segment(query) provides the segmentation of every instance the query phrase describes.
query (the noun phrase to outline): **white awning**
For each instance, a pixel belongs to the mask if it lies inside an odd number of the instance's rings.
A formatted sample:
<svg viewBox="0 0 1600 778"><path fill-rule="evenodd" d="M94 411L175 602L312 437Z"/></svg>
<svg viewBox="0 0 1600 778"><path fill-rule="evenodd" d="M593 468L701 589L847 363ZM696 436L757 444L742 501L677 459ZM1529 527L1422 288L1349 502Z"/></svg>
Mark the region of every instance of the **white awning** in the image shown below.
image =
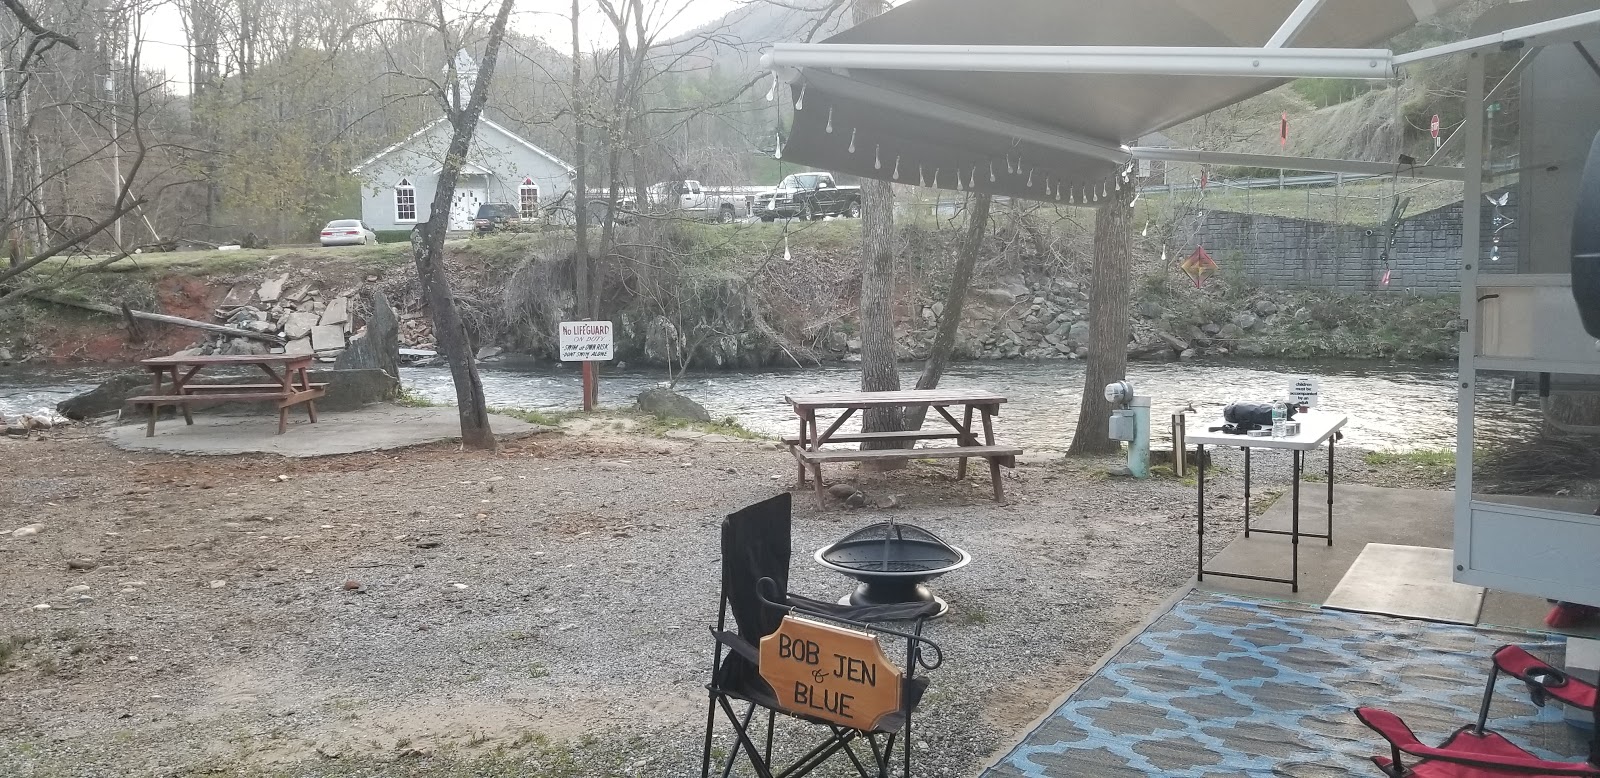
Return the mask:
<svg viewBox="0 0 1600 778"><path fill-rule="evenodd" d="M1392 58L1386 50L1358 48L1379 44L1418 22L1418 15L1460 0L1303 0L913 0L817 44L775 45L765 61L786 80L795 114L780 149L782 159L846 174L951 189L970 188L1034 200L1090 201L1120 182L1133 160L1128 148L1137 138L1280 86L1290 74L1383 78L1394 75Z"/></svg>

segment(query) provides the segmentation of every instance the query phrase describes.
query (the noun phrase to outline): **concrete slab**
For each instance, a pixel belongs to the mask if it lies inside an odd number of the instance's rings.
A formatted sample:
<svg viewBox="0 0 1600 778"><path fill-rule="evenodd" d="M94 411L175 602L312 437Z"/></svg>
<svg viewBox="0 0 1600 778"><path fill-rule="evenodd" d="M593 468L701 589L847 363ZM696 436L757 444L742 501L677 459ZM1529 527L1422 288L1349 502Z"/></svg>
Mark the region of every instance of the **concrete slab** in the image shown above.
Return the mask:
<svg viewBox="0 0 1600 778"><path fill-rule="evenodd" d="M314 350L311 339L308 334L307 336L286 342L283 353L291 355L309 355L314 354Z"/></svg>
<svg viewBox="0 0 1600 778"><path fill-rule="evenodd" d="M342 325L347 323L349 318L348 311L349 301L347 297L340 296L334 298L326 304L326 307L322 310L318 324L323 326L332 325Z"/></svg>
<svg viewBox="0 0 1600 778"><path fill-rule="evenodd" d="M142 422L110 428L105 437L119 449L188 455L230 455L263 453L295 458L325 456L391 449L460 439L458 410L451 407L411 408L382 404L368 406L358 411L319 412L319 423L311 424L302 412L292 408L291 427L284 435L277 435L276 415L260 414L245 415L197 414L194 426L187 426L180 419L158 422L155 437L146 437ZM553 430L501 415L490 415L492 428L501 440Z"/></svg>
<svg viewBox="0 0 1600 778"><path fill-rule="evenodd" d="M1232 592L1322 606L1369 543L1454 548L1453 491L1443 490L1394 489L1342 483L1335 488L1334 546L1316 538L1300 538L1300 592L1291 592L1289 585L1212 577L1198 583L1199 589ZM1287 536L1254 534L1246 540L1240 532L1224 550L1207 560L1206 569L1284 577L1290 574L1290 540ZM1493 590L1486 591L1478 623L1536 631L1549 631L1542 621L1550 606L1541 598ZM1301 530L1322 533L1327 525L1326 484L1304 483L1301 492ZM1290 497L1285 493L1261 516L1252 519L1252 527L1287 530L1290 523ZM1562 630L1567 634L1600 638L1600 626ZM1517 502L1521 499L1496 496L1489 499Z"/></svg>
<svg viewBox="0 0 1600 778"><path fill-rule="evenodd" d="M319 325L312 328L310 333L312 345L315 351L325 351L343 349L346 344L343 327L339 325Z"/></svg>
<svg viewBox="0 0 1600 778"><path fill-rule="evenodd" d="M1452 580L1453 553L1451 549L1375 543L1368 543L1324 604L1324 608L1468 625L1477 624L1485 592L1483 587L1457 583Z"/></svg>
<svg viewBox="0 0 1600 778"><path fill-rule="evenodd" d="M281 295L284 287L289 279L289 274L286 273L275 279L266 279L257 290L257 298L263 303L271 303L276 301Z"/></svg>
<svg viewBox="0 0 1600 778"><path fill-rule="evenodd" d="M318 315L307 312L296 312L288 314L284 321L284 335L291 340L305 337L310 334L312 328L318 324Z"/></svg>

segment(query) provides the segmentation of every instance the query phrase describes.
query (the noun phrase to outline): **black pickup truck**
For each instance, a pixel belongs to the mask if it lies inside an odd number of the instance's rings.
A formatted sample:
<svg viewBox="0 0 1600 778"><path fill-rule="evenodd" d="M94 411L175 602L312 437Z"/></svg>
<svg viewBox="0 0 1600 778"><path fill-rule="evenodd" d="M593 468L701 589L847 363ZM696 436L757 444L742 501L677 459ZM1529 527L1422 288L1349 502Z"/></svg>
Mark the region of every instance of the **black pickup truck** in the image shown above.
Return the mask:
<svg viewBox="0 0 1600 778"><path fill-rule="evenodd" d="M859 218L862 198L861 188L857 186L838 186L829 172L807 172L787 176L773 189L756 195L753 205L753 213L766 223L779 218L797 217L809 220L819 220L829 215Z"/></svg>

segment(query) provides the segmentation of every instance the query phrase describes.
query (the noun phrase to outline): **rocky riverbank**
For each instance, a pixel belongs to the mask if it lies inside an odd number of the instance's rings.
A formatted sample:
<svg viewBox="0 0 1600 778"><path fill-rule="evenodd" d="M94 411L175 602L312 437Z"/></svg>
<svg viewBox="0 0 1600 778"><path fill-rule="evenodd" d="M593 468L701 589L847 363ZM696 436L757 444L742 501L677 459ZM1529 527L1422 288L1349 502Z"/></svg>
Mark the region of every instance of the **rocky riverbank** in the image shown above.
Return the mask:
<svg viewBox="0 0 1600 778"><path fill-rule="evenodd" d="M613 266L603 297L616 327L618 360L640 364L732 369L859 359L857 224L829 221L790 234L768 225L735 225L723 236L702 225L688 225L680 239L707 252L701 261L645 270L645 260ZM70 293L90 302L160 312L255 330L332 360L369 311L364 301L376 290L395 302L401 346L429 349L435 346L425 305L403 244L368 249L180 255L89 277ZM1173 269L1141 254L1130 309L1134 337L1126 347L1134 359L1158 360L1237 356L1445 359L1454 353L1453 300L1393 292L1357 294L1257 288L1240 278L1213 278L1203 289L1173 282ZM1079 359L1089 352L1087 263L1022 254L997 243L982 260L960 324L956 359ZM553 235L511 235L448 244L455 288L482 358L508 352L551 358L555 349L555 322L573 317L569 248ZM204 353L245 353L268 347L258 339L209 337L178 328L131 327L119 317L92 314L48 303L30 303L0 311L0 361L117 362L189 348ZM954 234L906 227L897 311L900 357L912 361L926 356L944 312L942 285L954 256Z"/></svg>

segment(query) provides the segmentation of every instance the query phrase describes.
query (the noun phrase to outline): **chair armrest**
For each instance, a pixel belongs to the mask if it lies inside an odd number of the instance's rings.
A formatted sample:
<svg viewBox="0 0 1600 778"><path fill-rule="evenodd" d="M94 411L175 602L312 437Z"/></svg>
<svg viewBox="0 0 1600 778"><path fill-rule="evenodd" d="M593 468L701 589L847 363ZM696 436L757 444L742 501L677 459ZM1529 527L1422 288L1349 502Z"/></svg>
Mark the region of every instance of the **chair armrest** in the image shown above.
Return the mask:
<svg viewBox="0 0 1600 778"><path fill-rule="evenodd" d="M759 665L759 650L736 633L726 631L722 631L712 628L711 633L715 640L754 665Z"/></svg>
<svg viewBox="0 0 1600 778"><path fill-rule="evenodd" d="M1514 757L1480 752L1472 753L1428 746L1421 743L1405 723L1397 715L1378 709L1364 707L1355 709L1356 716L1365 724L1386 739L1395 750L1413 756L1464 765L1489 768L1503 768L1544 775L1583 776L1600 778L1600 768L1577 763L1548 761L1529 757Z"/></svg>
<svg viewBox="0 0 1600 778"><path fill-rule="evenodd" d="M1561 702L1587 710L1592 710L1596 703L1596 686L1573 677L1515 645L1505 645L1493 653L1493 661L1496 668L1513 676L1527 684L1534 703L1542 707L1546 697L1553 697Z"/></svg>

